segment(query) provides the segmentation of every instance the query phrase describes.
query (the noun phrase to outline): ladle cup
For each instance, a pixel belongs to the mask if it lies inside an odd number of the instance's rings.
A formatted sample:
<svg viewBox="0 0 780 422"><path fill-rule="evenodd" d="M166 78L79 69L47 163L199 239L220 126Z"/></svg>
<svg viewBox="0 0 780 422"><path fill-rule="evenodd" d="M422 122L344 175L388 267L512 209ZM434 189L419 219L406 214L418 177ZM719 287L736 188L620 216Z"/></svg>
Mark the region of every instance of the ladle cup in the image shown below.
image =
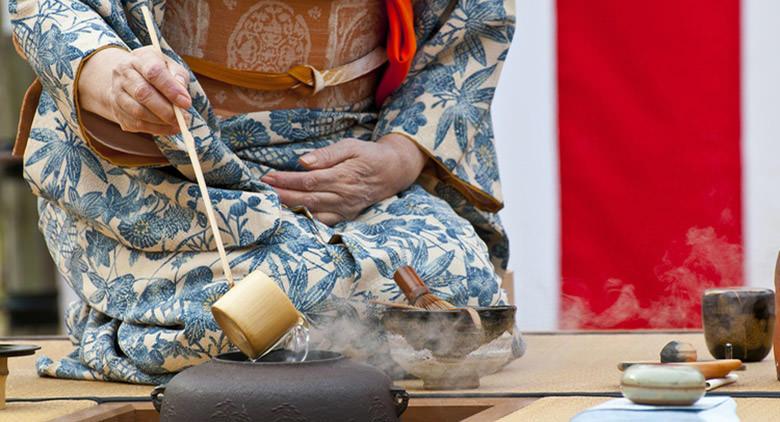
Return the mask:
<svg viewBox="0 0 780 422"><path fill-rule="evenodd" d="M297 325L303 323L302 318L285 293L277 284L261 271L253 271L212 305L211 310L215 320L232 343L251 359L256 359L272 349L285 335Z"/></svg>
<svg viewBox="0 0 780 422"><path fill-rule="evenodd" d="M251 359L259 358L274 347L294 327L302 321L302 317L279 286L265 274L259 271L255 271L246 276L241 283L235 284L205 180L195 146L195 142L181 111L178 107L172 106L195 175L220 259L221 264L230 290L212 305L212 313L216 321L230 341ZM149 36L155 49L162 54L156 29L147 5L143 5L141 9Z"/></svg>

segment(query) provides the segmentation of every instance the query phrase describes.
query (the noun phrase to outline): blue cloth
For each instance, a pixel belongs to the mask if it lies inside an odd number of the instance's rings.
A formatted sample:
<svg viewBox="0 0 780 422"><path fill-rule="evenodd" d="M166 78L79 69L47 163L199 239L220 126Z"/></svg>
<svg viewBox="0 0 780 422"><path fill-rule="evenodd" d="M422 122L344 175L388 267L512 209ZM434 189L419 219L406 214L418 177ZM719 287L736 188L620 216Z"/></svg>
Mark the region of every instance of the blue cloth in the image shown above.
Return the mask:
<svg viewBox="0 0 780 422"><path fill-rule="evenodd" d="M653 406L636 404L625 398L615 399L583 411L573 418L571 422L616 422L620 421L645 422L740 422L736 412L736 403L732 398L723 396L703 397L691 406Z"/></svg>

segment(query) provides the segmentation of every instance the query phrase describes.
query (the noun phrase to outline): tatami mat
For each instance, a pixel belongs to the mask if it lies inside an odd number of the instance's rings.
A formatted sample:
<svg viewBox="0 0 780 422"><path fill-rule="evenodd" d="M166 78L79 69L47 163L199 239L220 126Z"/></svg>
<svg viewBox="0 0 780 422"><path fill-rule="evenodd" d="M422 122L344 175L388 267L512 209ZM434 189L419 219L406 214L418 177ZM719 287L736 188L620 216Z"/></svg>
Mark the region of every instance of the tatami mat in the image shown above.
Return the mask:
<svg viewBox="0 0 780 422"><path fill-rule="evenodd" d="M661 348L670 340L686 341L695 345L701 359L710 359L702 333L670 334L648 334L588 334L554 335L535 334L527 335L528 349L526 356L512 363L499 373L485 377L481 381L481 388L474 390L440 391L421 390L422 381L403 381L398 383L417 396L462 395L513 395L552 393L618 393L621 373L617 369L617 362L624 360L645 360L656 359ZM35 358L43 354L55 359L70 353L71 347L67 341L48 341L33 341L44 348L34 357L15 358L9 361L10 375L8 381L7 398L72 397L148 397L152 387L117 383L77 381L40 378L36 375L34 367ZM747 364L747 371L738 371L739 381L735 384L717 390L723 392L780 392L780 382L776 380L774 365L771 354L763 362Z"/></svg>
<svg viewBox="0 0 780 422"><path fill-rule="evenodd" d="M556 422L567 422L578 413L590 407L595 406L609 400L605 398L579 397L551 397L540 399L521 409L499 420L498 422L526 422L533 421Z"/></svg>
<svg viewBox="0 0 780 422"><path fill-rule="evenodd" d="M614 334L526 335L528 348L525 356L509 365L502 372L482 378L480 388L474 392L482 394L502 393L593 392L619 392L620 373L617 368L619 361L636 360L658 360L661 348L671 340L685 341L694 345L701 360L712 359L707 349L702 333L671 334L660 333L656 334ZM774 362L771 353L763 362L747 364L746 371L735 371L740 378L736 384L722 388L717 391L775 391L780 393L780 382L776 379ZM419 390L423 387L421 381L405 381L398 383L410 390ZM472 391L423 391L427 395L461 394Z"/></svg>
<svg viewBox="0 0 780 422"><path fill-rule="evenodd" d="M38 377L35 370L35 360L42 355L55 359L63 357L72 351L73 347L67 340L40 341L18 341L13 343L30 344L36 344L42 347L34 356L28 356L9 359L9 374L7 381L6 396L10 399L63 397L125 397L134 396L148 398L153 386L89 381L66 380Z"/></svg>
<svg viewBox="0 0 780 422"><path fill-rule="evenodd" d="M58 401L34 402L20 402L8 403L6 408L0 411L0 422L27 422L48 421L60 417L97 405L97 402L86 400L56 400Z"/></svg>

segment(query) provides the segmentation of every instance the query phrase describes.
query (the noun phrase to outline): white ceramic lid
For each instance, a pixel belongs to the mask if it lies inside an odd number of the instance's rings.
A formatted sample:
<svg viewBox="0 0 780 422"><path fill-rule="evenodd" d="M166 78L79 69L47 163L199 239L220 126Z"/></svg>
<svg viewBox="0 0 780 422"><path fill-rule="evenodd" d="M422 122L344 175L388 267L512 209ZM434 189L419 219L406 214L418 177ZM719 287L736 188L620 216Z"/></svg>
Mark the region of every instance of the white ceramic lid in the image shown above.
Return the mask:
<svg viewBox="0 0 780 422"><path fill-rule="evenodd" d="M685 389L701 387L705 389L705 378L699 371L691 367L679 365L633 365L624 372L621 384L625 386L655 388Z"/></svg>

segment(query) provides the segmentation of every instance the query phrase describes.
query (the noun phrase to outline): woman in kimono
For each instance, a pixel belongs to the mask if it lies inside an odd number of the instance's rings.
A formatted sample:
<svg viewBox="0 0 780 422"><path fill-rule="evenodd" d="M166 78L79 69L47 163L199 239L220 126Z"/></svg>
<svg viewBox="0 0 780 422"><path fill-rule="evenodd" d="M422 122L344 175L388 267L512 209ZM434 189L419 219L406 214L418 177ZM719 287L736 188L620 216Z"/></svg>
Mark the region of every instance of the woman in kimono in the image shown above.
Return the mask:
<svg viewBox="0 0 780 422"><path fill-rule="evenodd" d="M24 176L39 199L40 226L59 271L80 298L66 312L67 329L77 349L63 360L39 359L38 372L48 376L147 383L163 382L178 371L231 348L212 318L210 307L227 289L203 205L170 104L186 109L233 271L237 278L258 269L272 276L315 327L337 326L336 321L371 318L370 300L403 301L392 275L397 267L411 264L436 294L457 305L495 305L506 301L499 282L508 258L507 241L496 213L502 206L490 113L491 100L514 29L512 0L153 0L9 0L15 44L39 77L26 96L16 151L24 155ZM165 55L153 52L140 9L146 3L153 10ZM356 339L327 337L334 348ZM371 328L362 334L382 336Z"/></svg>

